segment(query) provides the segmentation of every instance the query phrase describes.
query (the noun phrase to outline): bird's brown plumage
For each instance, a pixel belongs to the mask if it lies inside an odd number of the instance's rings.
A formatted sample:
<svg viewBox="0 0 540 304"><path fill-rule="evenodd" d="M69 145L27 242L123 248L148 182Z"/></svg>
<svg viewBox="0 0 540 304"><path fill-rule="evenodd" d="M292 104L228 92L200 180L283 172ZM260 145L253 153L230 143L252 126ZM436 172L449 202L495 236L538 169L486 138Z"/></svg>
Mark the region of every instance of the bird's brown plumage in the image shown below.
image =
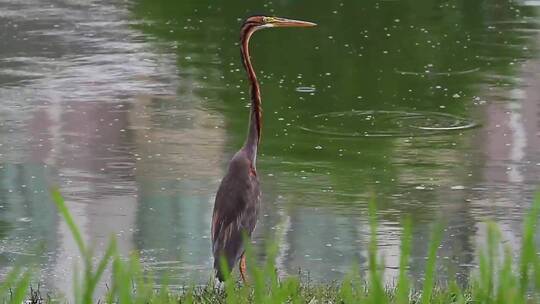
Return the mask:
<svg viewBox="0 0 540 304"><path fill-rule="evenodd" d="M224 278L220 265L220 257L225 258L229 270L233 268L240 258L244 251L243 242L245 237L249 238L255 227L258 215L261 195L257 176L251 172L253 172L252 164L248 158L245 151L243 149L236 153L229 165L227 173L224 177L218 190L213 214L212 229L213 252L214 258L214 267L220 280Z"/></svg>
<svg viewBox="0 0 540 304"><path fill-rule="evenodd" d="M247 138L243 146L233 157L216 195L211 227L212 241L212 249L214 257L214 267L217 277L223 282L225 275L221 267L221 259L224 258L230 271L241 258L244 252L244 237L250 238L256 224L260 207L261 195L256 168L256 161L257 151L260 140L262 125L262 106L259 84L249 56L249 41L252 35L256 30L267 27L282 26L315 26L311 23L274 17L251 16L243 24L241 30L241 51L242 61L247 73L250 83L251 107Z"/></svg>

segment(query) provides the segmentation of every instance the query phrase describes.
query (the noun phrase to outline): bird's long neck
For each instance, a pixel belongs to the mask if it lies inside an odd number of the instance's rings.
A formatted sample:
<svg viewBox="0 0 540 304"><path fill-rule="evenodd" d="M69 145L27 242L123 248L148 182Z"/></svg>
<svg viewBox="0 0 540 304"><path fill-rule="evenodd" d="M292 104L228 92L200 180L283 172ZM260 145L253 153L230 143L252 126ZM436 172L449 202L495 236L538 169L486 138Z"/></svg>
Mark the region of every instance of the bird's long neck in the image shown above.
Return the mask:
<svg viewBox="0 0 540 304"><path fill-rule="evenodd" d="M244 146L247 155L254 166L256 159L258 146L260 141L262 125L262 105L259 84L254 70L251 61L249 53L249 41L252 35L256 30L256 26L245 24L242 29L241 34L241 52L243 63L247 73L250 84L251 110L247 137Z"/></svg>

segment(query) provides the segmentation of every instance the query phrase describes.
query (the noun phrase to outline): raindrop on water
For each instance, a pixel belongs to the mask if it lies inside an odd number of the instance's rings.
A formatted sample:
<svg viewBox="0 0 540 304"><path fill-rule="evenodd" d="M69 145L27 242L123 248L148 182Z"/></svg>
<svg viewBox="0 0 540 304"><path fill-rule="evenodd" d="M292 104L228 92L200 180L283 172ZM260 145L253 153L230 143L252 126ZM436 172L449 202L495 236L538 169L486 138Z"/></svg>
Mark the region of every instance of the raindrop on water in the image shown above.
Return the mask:
<svg viewBox="0 0 540 304"><path fill-rule="evenodd" d="M294 89L298 92L303 93L312 93L316 91L317 90L313 87L301 86Z"/></svg>

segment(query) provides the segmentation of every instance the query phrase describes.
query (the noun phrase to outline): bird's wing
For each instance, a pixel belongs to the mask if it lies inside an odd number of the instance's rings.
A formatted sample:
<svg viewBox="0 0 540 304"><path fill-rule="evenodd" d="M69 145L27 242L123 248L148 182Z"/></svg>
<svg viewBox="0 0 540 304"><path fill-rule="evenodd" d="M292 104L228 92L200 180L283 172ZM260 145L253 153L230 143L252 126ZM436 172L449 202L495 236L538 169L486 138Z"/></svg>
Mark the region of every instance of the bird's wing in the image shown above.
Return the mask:
<svg viewBox="0 0 540 304"><path fill-rule="evenodd" d="M212 237L214 257L219 259L219 255L224 255L228 261L231 268L243 252L243 236L249 237L254 229L257 219L258 210L260 195L258 181L249 180L245 181L237 178L230 178L230 175L226 175L223 180L217 192L212 221Z"/></svg>

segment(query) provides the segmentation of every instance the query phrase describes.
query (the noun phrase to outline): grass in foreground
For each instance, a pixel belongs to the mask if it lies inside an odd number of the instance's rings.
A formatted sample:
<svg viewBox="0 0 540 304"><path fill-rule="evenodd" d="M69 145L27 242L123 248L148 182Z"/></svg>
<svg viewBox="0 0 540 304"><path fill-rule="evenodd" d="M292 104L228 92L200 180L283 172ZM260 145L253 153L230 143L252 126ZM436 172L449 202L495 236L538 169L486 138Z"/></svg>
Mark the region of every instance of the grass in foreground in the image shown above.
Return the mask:
<svg viewBox="0 0 540 304"><path fill-rule="evenodd" d="M415 303L498 303L503 304L540 303L540 259L534 239L540 208L539 196L525 219L520 259L516 262L512 258L509 248L503 248L498 227L492 223L488 223L487 244L479 253L479 268L472 276L468 287L460 288L454 281L442 289L435 285L436 254L442 238L442 227L438 226L434 231L429 245L423 289L415 291L407 273L411 247L411 226L409 221L404 222L399 273L396 287L385 286L383 280L383 263L377 259L375 205L370 206L371 239L369 249L368 274L364 281L352 272L340 284L304 284L297 277L278 278L273 263L277 248L271 246L266 264L258 266L251 257L251 247L247 251L250 274L250 285L238 284L235 277L229 277L221 288L210 282L207 286L187 288L183 293L172 293L165 287L157 291L153 282L146 278L136 255L125 261L118 254L114 239L111 240L104 256L94 265L92 252L86 245L59 192L53 190L52 197L67 224L77 244L84 262L83 269L74 271L74 298L76 303L87 304L98 302L95 291L98 284L104 284L103 273L108 266L112 264L112 274L107 295L98 301L109 303L290 303L370 303L375 304L394 303L398 304ZM30 270L16 266L0 285L0 301L7 303L39 303L44 302L36 291L30 289ZM45 302L54 302L59 300L45 300Z"/></svg>

